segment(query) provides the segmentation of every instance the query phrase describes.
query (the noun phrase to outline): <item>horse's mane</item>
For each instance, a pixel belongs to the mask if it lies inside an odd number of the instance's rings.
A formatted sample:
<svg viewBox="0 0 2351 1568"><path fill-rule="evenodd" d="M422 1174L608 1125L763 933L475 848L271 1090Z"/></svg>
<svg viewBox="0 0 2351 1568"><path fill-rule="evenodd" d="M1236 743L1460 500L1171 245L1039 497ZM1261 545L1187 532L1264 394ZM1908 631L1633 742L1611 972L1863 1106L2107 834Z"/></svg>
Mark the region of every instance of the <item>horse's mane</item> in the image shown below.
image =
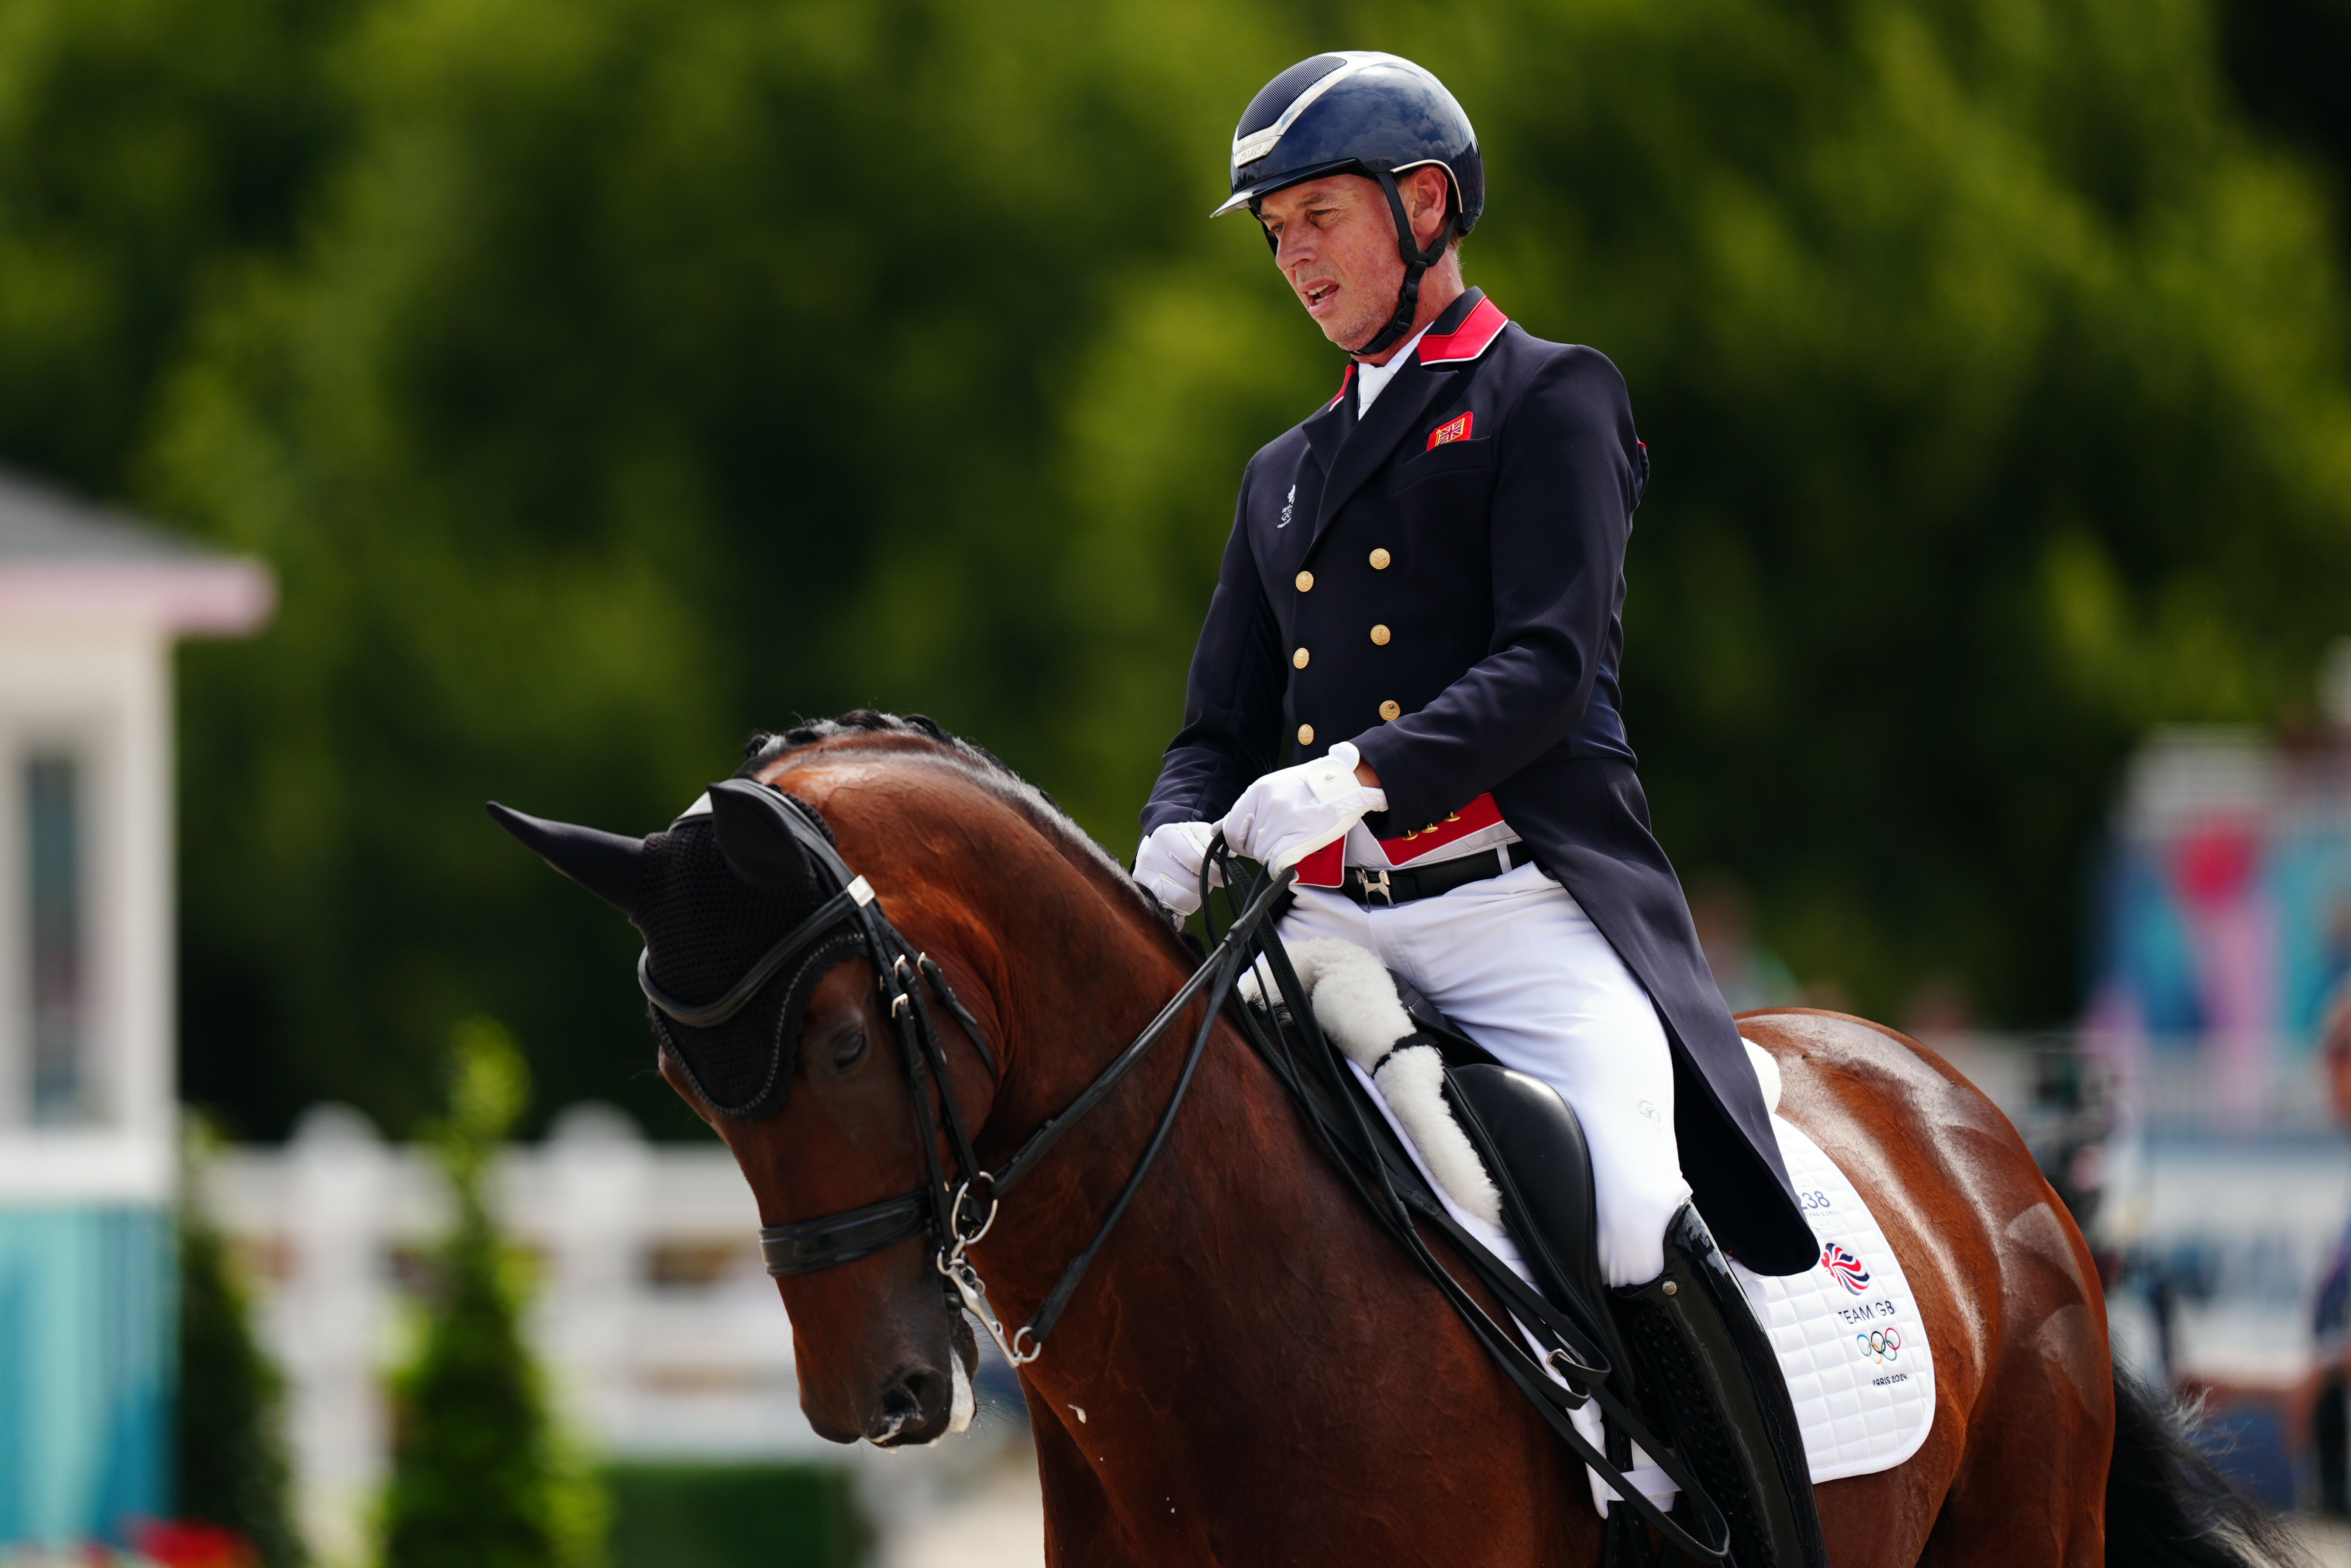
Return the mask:
<svg viewBox="0 0 2351 1568"><path fill-rule="evenodd" d="M794 752L825 742L856 742L861 737L888 742L892 750L915 750L932 760L941 761L1009 805L1038 829L1084 876L1148 917L1148 924L1180 949L1182 945L1165 914L1119 863L1063 811L1048 793L1028 782L986 748L951 733L929 717L859 709L831 718L807 722L780 732L757 732L746 742L745 760L735 776L749 780Z"/></svg>

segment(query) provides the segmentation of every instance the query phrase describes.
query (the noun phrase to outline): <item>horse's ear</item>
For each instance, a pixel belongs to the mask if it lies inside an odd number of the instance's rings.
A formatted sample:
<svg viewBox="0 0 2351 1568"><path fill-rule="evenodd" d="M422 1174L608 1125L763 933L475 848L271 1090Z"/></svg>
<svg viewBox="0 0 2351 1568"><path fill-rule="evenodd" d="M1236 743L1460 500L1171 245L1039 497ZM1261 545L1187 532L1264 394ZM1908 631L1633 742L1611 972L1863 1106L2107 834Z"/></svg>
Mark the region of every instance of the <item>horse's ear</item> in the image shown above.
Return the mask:
<svg viewBox="0 0 2351 1568"><path fill-rule="evenodd" d="M786 814L793 810L776 791L750 780L734 779L713 784L708 792L716 839L730 873L747 885L766 890L804 889L811 883L812 872L808 855Z"/></svg>
<svg viewBox="0 0 2351 1568"><path fill-rule="evenodd" d="M486 806L492 819L557 869L631 916L637 904L642 872L643 841L588 827L536 818L492 802Z"/></svg>

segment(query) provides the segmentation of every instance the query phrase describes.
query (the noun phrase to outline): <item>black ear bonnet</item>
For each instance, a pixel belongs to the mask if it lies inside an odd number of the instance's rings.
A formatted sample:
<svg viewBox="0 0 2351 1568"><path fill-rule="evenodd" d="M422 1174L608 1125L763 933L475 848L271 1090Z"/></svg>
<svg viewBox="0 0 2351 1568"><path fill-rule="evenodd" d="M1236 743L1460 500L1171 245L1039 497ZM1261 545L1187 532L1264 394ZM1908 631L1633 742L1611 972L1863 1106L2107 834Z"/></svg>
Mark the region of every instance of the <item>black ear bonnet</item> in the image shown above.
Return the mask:
<svg viewBox="0 0 2351 1568"><path fill-rule="evenodd" d="M830 841L831 833L813 810L763 785L732 781L736 786L724 805L714 789L714 813L689 816L645 840L642 878L631 919L646 939L646 974L666 996L701 1007L718 1002L780 940L836 893L779 824L766 829L735 795L746 788L771 797L778 812L796 809ZM742 1010L713 1027L695 1027L647 1004L653 1033L714 1111L730 1119L758 1119L778 1112L793 1070L806 1004L817 983L841 961L861 954L863 941L853 922L845 919L783 964Z"/></svg>

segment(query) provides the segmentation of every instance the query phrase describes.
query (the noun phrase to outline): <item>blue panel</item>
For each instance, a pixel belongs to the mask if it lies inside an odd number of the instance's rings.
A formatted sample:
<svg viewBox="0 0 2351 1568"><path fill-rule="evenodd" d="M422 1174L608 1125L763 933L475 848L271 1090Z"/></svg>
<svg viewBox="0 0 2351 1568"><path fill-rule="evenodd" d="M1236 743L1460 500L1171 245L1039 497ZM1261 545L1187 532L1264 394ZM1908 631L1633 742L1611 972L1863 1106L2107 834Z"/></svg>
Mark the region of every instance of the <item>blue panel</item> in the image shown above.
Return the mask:
<svg viewBox="0 0 2351 1568"><path fill-rule="evenodd" d="M35 1544L56 1550L95 1541L122 1542L139 1520L168 1517L168 1449L176 1282L171 1216L157 1208L57 1208L0 1210L0 1545Z"/></svg>
<svg viewBox="0 0 2351 1568"><path fill-rule="evenodd" d="M2106 957L2111 979L2120 982L2133 1001L2143 1028L2158 1041L2190 1040L2201 1033L2205 1023L2189 933L2159 859L2142 846L2119 846L2109 867L2105 884Z"/></svg>
<svg viewBox="0 0 2351 1568"><path fill-rule="evenodd" d="M2280 1001L2280 1021L2289 1044L2304 1052L2315 1044L2322 1013L2334 988L2351 969L2351 838L2335 827L2304 828L2282 840L2270 879L2277 910L2283 992Z"/></svg>

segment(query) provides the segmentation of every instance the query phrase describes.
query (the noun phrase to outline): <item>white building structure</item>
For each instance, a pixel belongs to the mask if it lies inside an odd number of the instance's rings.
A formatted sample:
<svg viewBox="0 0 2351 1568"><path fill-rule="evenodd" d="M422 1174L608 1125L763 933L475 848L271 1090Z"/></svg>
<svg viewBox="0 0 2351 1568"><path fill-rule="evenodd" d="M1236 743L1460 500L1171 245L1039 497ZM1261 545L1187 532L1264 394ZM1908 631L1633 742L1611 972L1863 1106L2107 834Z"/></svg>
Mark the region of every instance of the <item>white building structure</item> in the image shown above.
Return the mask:
<svg viewBox="0 0 2351 1568"><path fill-rule="evenodd" d="M170 1356L171 1204L175 1166L172 649L182 637L241 635L261 625L274 606L272 578L259 565L200 550L130 520L0 470L0 1544L54 1548L120 1535L130 1521L163 1507Z"/></svg>

